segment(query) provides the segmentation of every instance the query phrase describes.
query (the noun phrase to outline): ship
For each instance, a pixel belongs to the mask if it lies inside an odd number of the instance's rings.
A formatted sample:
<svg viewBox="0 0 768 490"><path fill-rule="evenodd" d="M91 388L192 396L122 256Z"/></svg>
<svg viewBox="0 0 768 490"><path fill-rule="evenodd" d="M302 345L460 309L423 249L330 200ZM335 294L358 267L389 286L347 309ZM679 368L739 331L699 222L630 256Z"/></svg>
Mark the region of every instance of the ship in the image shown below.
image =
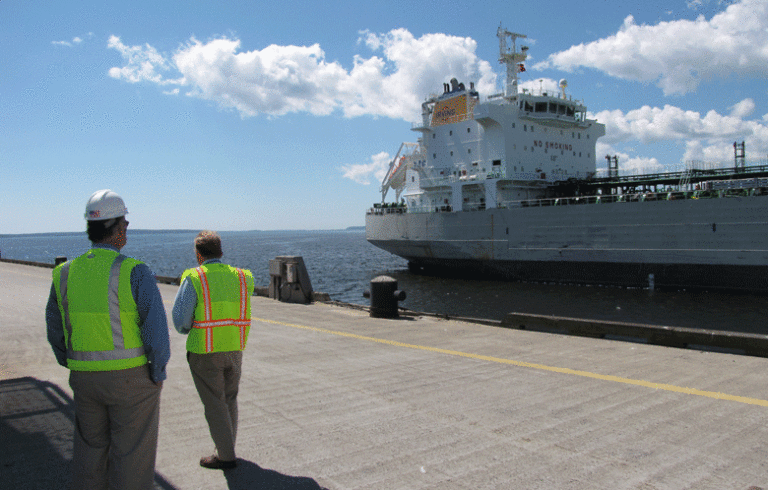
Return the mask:
<svg viewBox="0 0 768 490"><path fill-rule="evenodd" d="M566 93L567 81L562 79L556 91L518 89L519 77L525 69L528 47L521 44L526 36L498 27L500 62L506 66L506 83L502 92L482 98L471 81L468 87L454 78L443 84L442 93L430 95L422 105L422 118L410 128L420 135L415 143L403 143L391 161L381 186L381 200L366 211L366 240L373 245L407 260L409 270L415 273L535 282L585 284L627 287L768 291L768 162L747 165L743 145L734 144L735 159L732 165L687 164L683 171L640 175L620 175L618 157L608 156L607 176L597 172L596 140L605 135L605 126L589 116L585 104ZM390 191L396 195L392 202L386 202Z"/></svg>

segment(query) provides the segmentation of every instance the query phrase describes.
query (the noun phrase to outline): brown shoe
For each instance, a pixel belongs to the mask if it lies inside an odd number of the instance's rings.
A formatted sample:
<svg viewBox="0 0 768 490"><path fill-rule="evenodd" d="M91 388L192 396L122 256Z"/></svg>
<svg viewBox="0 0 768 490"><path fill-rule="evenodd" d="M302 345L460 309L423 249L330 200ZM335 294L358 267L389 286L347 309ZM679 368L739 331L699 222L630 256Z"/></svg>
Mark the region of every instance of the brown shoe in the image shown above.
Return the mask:
<svg viewBox="0 0 768 490"><path fill-rule="evenodd" d="M228 461L221 460L215 455L210 456L201 458L200 462L200 466L210 469L219 469L223 470L236 468L237 464L236 460Z"/></svg>

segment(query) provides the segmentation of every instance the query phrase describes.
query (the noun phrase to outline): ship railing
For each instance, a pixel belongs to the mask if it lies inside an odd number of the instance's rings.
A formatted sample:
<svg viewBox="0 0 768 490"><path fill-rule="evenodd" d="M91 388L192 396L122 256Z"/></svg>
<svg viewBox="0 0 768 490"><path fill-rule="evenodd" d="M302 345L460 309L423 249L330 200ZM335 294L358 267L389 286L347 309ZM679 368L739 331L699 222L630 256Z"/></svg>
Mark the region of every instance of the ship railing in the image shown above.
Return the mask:
<svg viewBox="0 0 768 490"><path fill-rule="evenodd" d="M502 179L506 176L504 171L500 170L494 170L496 171L484 172L478 172L460 176L452 175L437 177L421 178L421 186L424 188L446 186L459 182L463 182L480 181L494 179Z"/></svg>
<svg viewBox="0 0 768 490"><path fill-rule="evenodd" d="M711 180L721 176L725 178L731 178L734 174L734 168L732 167L712 168L700 168L694 167L684 171L634 175L627 175L612 177L598 177L594 179L594 183L627 184L640 183L651 180L659 181L664 180L679 182L684 173L688 172L691 183L705 178ZM751 165L738 170L737 174L765 174L768 170L768 164L763 161L758 161L755 165Z"/></svg>
<svg viewBox="0 0 768 490"><path fill-rule="evenodd" d="M764 188L738 189L710 191L705 190L649 192L628 194L616 194L551 198L505 201L499 203L499 207L504 208L536 207L615 203L628 202L640 202L663 201L736 197L768 196L768 187Z"/></svg>
<svg viewBox="0 0 768 490"><path fill-rule="evenodd" d="M505 209L558 206L569 206L595 204L684 200L728 198L760 196L768 196L768 186L764 187L711 190L677 191L649 192L626 194L616 194L546 198L519 200L500 201L497 207ZM450 212L454 211L451 205L432 206L426 205L408 207L402 204L383 205L378 203L369 209L367 214L381 215L394 214L405 214ZM486 204L481 201L463 203L462 211L481 211L487 208Z"/></svg>
<svg viewBox="0 0 768 490"><path fill-rule="evenodd" d="M368 210L367 214L379 215L394 214L403 214L409 211L404 203L374 203L373 207Z"/></svg>
<svg viewBox="0 0 768 490"><path fill-rule="evenodd" d="M576 123L584 127L588 126L587 122L572 115L545 113L525 112L521 113L521 117L532 120L544 120L561 121L571 123Z"/></svg>

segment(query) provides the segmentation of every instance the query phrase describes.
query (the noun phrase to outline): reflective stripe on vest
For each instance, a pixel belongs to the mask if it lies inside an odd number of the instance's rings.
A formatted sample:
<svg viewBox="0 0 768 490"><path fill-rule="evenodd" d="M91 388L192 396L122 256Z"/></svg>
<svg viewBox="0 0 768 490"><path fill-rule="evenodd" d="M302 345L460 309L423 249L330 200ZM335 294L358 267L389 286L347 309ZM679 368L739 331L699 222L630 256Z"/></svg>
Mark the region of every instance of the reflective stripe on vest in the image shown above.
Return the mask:
<svg viewBox="0 0 768 490"><path fill-rule="evenodd" d="M247 314L247 302L249 297L247 283L244 272L238 268L235 269L238 273L240 284L240 317L237 319L213 319L211 301L210 289L207 276L202 266L195 269L200 279L201 284L204 315L204 320L198 321L193 321L192 328L205 329L205 347L206 353L213 352L213 339L214 327L219 327L234 326L239 327L240 335L240 350L244 350L246 341L246 327L250 326L251 321Z"/></svg>
<svg viewBox="0 0 768 490"><path fill-rule="evenodd" d="M64 324L67 334L67 358L78 361L110 361L132 359L145 355L144 346L126 349L124 343L123 328L120 310L119 287L121 266L126 257L120 253L110 266L108 296L110 324L114 349L102 351L77 351L73 349L73 329L70 317L68 291L67 293L70 266L72 262L67 262L61 266L60 279L60 291L64 316Z"/></svg>

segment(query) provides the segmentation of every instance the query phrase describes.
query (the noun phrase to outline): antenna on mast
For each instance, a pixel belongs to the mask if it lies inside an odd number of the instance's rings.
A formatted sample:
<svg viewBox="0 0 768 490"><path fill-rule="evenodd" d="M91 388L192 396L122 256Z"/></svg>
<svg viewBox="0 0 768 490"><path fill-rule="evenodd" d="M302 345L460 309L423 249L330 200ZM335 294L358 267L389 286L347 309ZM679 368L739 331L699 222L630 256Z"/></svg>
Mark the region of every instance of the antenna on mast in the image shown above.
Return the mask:
<svg viewBox="0 0 768 490"><path fill-rule="evenodd" d="M513 33L503 28L500 23L497 33L500 44L500 55L499 62L506 64L507 70L507 76L504 94L505 98L516 98L518 91L518 73L525 70L523 63L527 58L528 46L521 46L521 51L517 52L516 43L517 38L527 38L527 36L522 34ZM508 46L507 38L509 38L512 44Z"/></svg>

